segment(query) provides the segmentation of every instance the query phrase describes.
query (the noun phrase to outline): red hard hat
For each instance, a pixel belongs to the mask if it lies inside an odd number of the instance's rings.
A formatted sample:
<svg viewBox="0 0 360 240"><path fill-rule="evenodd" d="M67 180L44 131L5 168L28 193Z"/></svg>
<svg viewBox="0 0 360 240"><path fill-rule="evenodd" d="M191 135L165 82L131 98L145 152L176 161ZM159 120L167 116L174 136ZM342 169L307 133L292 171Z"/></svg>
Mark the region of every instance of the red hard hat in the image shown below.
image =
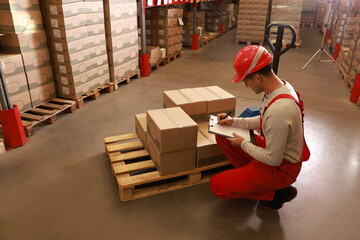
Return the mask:
<svg viewBox="0 0 360 240"><path fill-rule="evenodd" d="M244 78L250 74L255 72L261 69L267 65L272 61L272 56L264 47L257 45L250 45L240 50L237 54L234 61L233 66L237 74L232 81L235 83L241 82Z"/></svg>

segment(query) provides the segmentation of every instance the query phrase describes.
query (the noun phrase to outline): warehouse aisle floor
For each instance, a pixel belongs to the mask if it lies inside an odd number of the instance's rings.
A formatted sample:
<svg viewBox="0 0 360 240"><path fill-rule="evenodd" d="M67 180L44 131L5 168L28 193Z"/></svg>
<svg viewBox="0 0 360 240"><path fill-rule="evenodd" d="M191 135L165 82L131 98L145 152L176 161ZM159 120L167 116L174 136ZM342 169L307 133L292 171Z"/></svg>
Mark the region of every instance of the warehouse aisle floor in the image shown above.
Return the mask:
<svg viewBox="0 0 360 240"><path fill-rule="evenodd" d="M197 51L184 50L182 57L154 72L150 77L133 80L130 85L121 85L119 90L110 94L102 94L98 100L85 103L85 107L71 114L62 115L55 124L38 128L25 146L0 156L0 240L23 239L62 239L254 239L295 240L312 239L321 240L354 239L360 237L360 207L359 203L360 195L360 107L348 101L349 94L334 64L313 62L304 70L300 69L318 48L322 36L315 29L303 28L303 43L299 50L292 49L280 59L279 76L289 81L301 94L305 104L306 122L305 129L308 143L312 153L310 161L303 164L303 169L295 185L299 192L298 197L277 212L257 206L257 201L241 199L237 200L223 200L215 198L206 184L124 203L119 200L116 182L110 171L109 161L104 151L103 137L134 132L134 115L150 109L162 108L162 91L170 89L217 85L237 96L237 116L248 106L259 106L261 98L243 85L233 85L230 80L235 75L231 65L235 55L244 45L234 46L235 31L226 34L220 39Z"/></svg>

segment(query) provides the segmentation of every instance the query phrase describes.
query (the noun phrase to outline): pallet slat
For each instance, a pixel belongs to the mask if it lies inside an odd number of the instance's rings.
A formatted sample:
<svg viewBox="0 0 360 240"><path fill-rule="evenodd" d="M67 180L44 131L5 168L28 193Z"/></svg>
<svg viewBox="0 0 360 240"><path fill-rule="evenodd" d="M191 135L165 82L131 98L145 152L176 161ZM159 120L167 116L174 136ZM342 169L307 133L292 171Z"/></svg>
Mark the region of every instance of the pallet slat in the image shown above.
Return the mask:
<svg viewBox="0 0 360 240"><path fill-rule="evenodd" d="M64 109L66 106L62 105L55 104L51 103L45 103L41 104L41 106L48 108L60 110Z"/></svg>
<svg viewBox="0 0 360 240"><path fill-rule="evenodd" d="M22 113L20 114L21 116L22 117L26 119L32 120L39 121L45 118L42 116L35 115L27 113Z"/></svg>
<svg viewBox="0 0 360 240"><path fill-rule="evenodd" d="M55 111L53 110L49 110L37 108L32 108L34 109L30 109L29 112L39 113L49 115L55 113Z"/></svg>
<svg viewBox="0 0 360 240"><path fill-rule="evenodd" d="M126 165L117 163L113 164L113 169L115 174L128 173L137 170L142 170L151 168L155 168L155 166L152 160L149 160L145 161L136 163L128 164Z"/></svg>
<svg viewBox="0 0 360 240"><path fill-rule="evenodd" d="M136 133L130 133L132 134L127 134L110 137L106 137L104 140L106 145L108 143L113 143L123 141L134 139L139 137L137 135Z"/></svg>
<svg viewBox="0 0 360 240"><path fill-rule="evenodd" d="M143 143L142 145L141 141L134 141L136 142L122 143L123 144L108 145L106 148L108 153L119 151L128 151L138 149L143 147Z"/></svg>
<svg viewBox="0 0 360 240"><path fill-rule="evenodd" d="M124 153L110 153L109 156L111 162L114 163L127 160L131 160L137 158L145 157L148 156L148 152L145 150L137 150L139 151Z"/></svg>

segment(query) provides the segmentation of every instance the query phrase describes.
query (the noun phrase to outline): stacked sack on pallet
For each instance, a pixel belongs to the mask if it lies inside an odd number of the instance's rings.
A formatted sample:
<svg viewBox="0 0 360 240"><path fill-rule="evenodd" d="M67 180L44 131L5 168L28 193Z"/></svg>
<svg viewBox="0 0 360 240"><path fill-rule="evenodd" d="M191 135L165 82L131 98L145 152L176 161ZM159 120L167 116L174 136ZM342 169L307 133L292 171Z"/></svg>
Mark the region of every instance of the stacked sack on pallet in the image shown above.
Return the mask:
<svg viewBox="0 0 360 240"><path fill-rule="evenodd" d="M170 57L175 55L181 52L182 48L182 26L181 26L183 15L183 9L175 8L147 8L146 11L146 44L153 46L158 46L165 49L166 53L166 57Z"/></svg>
<svg viewBox="0 0 360 240"><path fill-rule="evenodd" d="M139 71L139 55L137 15L137 5L136 0L104 0L105 24L107 50L110 72L110 78L111 82L117 82L121 81L128 76L133 74Z"/></svg>
<svg viewBox="0 0 360 240"><path fill-rule="evenodd" d="M237 27L236 36L236 41L241 42L259 42L257 43L263 42L265 34L266 23L268 11L269 0L240 0L238 15Z"/></svg>
<svg viewBox="0 0 360 240"><path fill-rule="evenodd" d="M39 1L34 1L25 4L24 1L6 1L1 4L0 19L1 19L0 28L0 34L5 34L0 37L0 49L1 47L0 59L9 94L10 100L12 103L18 106L20 111L23 112L50 100L56 96L48 48L46 35L43 26L43 19L41 14Z"/></svg>
<svg viewBox="0 0 360 240"><path fill-rule="evenodd" d="M184 12L184 16L183 20L184 24L183 35L183 45L186 46L191 46L192 44L193 28L193 24L194 20L193 15L193 11L185 10ZM205 11L197 11L196 20L196 34L198 34L199 39L204 32L205 30Z"/></svg>
<svg viewBox="0 0 360 240"><path fill-rule="evenodd" d="M215 139L215 135L208 133L209 114L215 115L221 112L230 112L235 113L236 99L233 95L216 86L209 87L189 88L177 90L164 91L163 96L163 101L164 109L150 110L143 114L139 114L135 116L135 121L136 133L148 152L161 176L195 169L196 168L227 160L223 153L218 146Z"/></svg>
<svg viewBox="0 0 360 240"><path fill-rule="evenodd" d="M304 25L308 25L313 26L313 25L315 22L315 17L317 12L318 4L318 0L303 0L302 6L301 19L301 24Z"/></svg>
<svg viewBox="0 0 360 240"><path fill-rule="evenodd" d="M43 4L43 10L45 17L45 24L50 41L51 60L52 58L56 87L58 96L70 99L77 99L83 95L109 82L109 71L106 51L105 30L103 14L104 14L102 2L65 1L47 0Z"/></svg>

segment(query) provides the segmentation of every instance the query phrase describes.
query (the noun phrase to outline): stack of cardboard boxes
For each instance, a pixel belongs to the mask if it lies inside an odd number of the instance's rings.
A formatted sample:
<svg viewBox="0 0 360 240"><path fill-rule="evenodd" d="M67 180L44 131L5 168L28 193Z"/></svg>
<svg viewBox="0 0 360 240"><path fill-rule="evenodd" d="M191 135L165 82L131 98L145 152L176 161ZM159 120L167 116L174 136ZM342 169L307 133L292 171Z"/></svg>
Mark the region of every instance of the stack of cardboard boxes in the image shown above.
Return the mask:
<svg viewBox="0 0 360 240"><path fill-rule="evenodd" d="M238 6L232 3L233 4L224 4L223 9L224 10L223 14L224 14L228 17L228 21L229 25L228 24L229 29L231 29L235 27L236 25L237 7Z"/></svg>
<svg viewBox="0 0 360 240"><path fill-rule="evenodd" d="M146 44L153 46L159 46L160 48L164 48L166 52L166 56L172 56L176 54L181 52L182 48L182 27L183 9L175 8L150 8L146 10Z"/></svg>
<svg viewBox="0 0 360 240"><path fill-rule="evenodd" d="M209 114L214 114L231 111L233 116L235 112L236 98L232 95L217 86L192 88L166 91L163 94L163 99L164 109L151 110L144 114L139 114L135 116L135 124L137 134L147 150L161 175L165 175L194 169L194 168L208 165L217 162L226 160L225 156L218 146L215 139L215 135L208 133L208 124Z"/></svg>
<svg viewBox="0 0 360 240"><path fill-rule="evenodd" d="M56 96L48 48L46 35L43 29L43 20L38 0L30 2L21 0L19 1L3 1L1 5L0 18L0 34L5 34L0 37L0 44L2 53L0 57L12 103L18 105L21 112L25 111L42 103L50 100Z"/></svg>
<svg viewBox="0 0 360 240"><path fill-rule="evenodd" d="M323 22L327 11L326 0L320 0L317 7L315 19L315 26L323 26Z"/></svg>
<svg viewBox="0 0 360 240"><path fill-rule="evenodd" d="M296 44L300 44L300 25L302 6L302 0L274 0L272 2L271 19L271 23L277 23L288 24L294 27L296 35ZM288 30L284 30L283 43L290 43L292 39L292 33ZM271 41L276 39L276 34L270 34ZM272 31L274 30L276 29L272 29Z"/></svg>
<svg viewBox="0 0 360 240"><path fill-rule="evenodd" d="M268 13L268 9L269 1L267 0L240 0L238 14L238 20L236 36L236 40L241 42L245 42L249 41L254 42L263 42L265 33L266 23Z"/></svg>
<svg viewBox="0 0 360 240"><path fill-rule="evenodd" d="M73 0L69 1L46 0L43 4L43 10L45 14L45 24L49 38L51 55L55 76L55 80L57 91L57 95L64 98L76 99L100 86L105 85L109 80L109 75L106 52L103 15L103 8L101 2L86 2Z"/></svg>
<svg viewBox="0 0 360 240"><path fill-rule="evenodd" d="M191 46L192 44L193 28L194 19L193 16L193 11L186 11L184 12L184 16L183 23L184 21L183 38L183 45L186 46ZM196 20L196 34L198 34L199 39L204 32L205 30L205 11L197 11Z"/></svg>
<svg viewBox="0 0 360 240"><path fill-rule="evenodd" d="M137 7L136 0L104 0L105 24L107 48L110 70L110 77L111 81L119 81L139 70L139 52L138 37L137 14Z"/></svg>
<svg viewBox="0 0 360 240"><path fill-rule="evenodd" d="M221 18L221 23L220 20L220 12L217 10L207 10L206 13L206 32L219 32L219 28L220 24L223 24L223 31L224 33L228 31L229 29L229 19L228 15L224 14L224 11Z"/></svg>
<svg viewBox="0 0 360 240"><path fill-rule="evenodd" d="M334 27L333 27L331 36L332 36L331 41L331 45L334 49L336 45L336 44L340 44L343 36L343 32L345 27L347 15L348 10L350 6L350 2L346 0L338 0L340 1L338 7L336 11L336 18Z"/></svg>

